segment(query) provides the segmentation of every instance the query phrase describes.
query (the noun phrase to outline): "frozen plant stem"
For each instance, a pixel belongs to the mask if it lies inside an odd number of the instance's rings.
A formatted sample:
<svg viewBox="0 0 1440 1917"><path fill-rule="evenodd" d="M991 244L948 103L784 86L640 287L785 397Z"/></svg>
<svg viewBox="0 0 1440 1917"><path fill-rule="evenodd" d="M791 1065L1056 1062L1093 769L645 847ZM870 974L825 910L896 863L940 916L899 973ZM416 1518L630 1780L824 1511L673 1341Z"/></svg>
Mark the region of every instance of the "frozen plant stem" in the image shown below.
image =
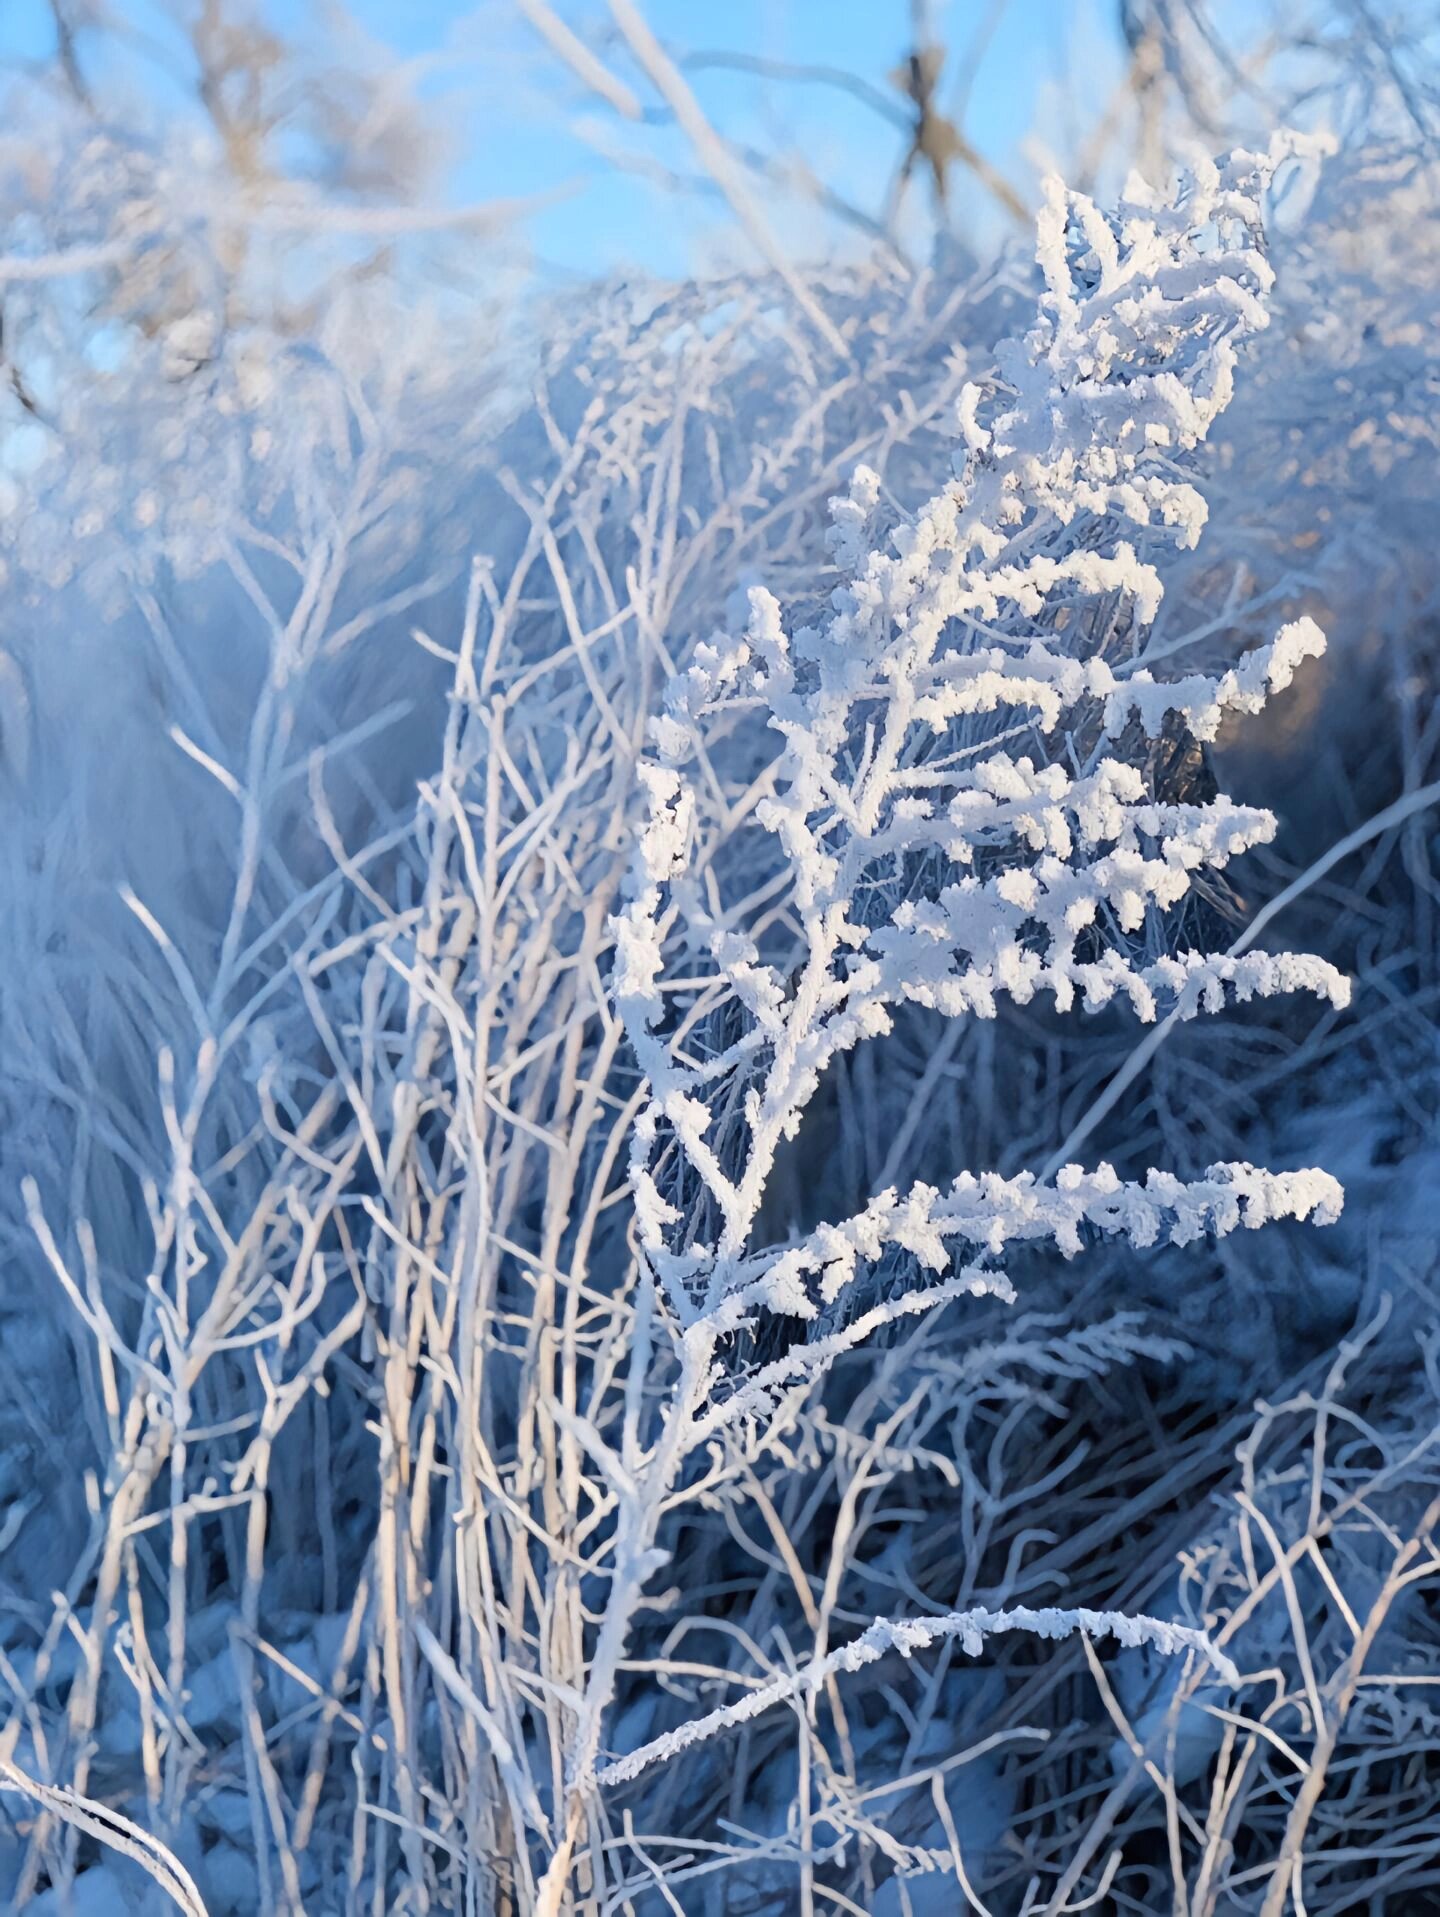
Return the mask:
<svg viewBox="0 0 1440 1917"><path fill-rule="evenodd" d="M1325 644L1313 622L1298 620L1222 674L1165 681L1109 662L1117 634L1143 635L1164 592L1154 556L1199 539L1205 506L1182 466L1231 395L1236 335L1265 325L1262 199L1276 158L1239 154L1220 168L1200 168L1171 205L1136 201L1113 216L1053 186L1039 230L1046 291L1034 331L1002 349L1003 395L963 394L964 469L886 549L868 544L881 488L865 468L833 509L832 545L844 580L826 626L787 633L778 601L756 587L746 634L699 646L651 730L656 756L639 770L648 807L617 932L616 996L648 1087L631 1146L631 1183L650 1302L629 1361L629 1391L644 1396L652 1309L662 1301L679 1371L647 1453L629 1417L623 1457L566 1415L615 1499L609 1585L566 1758L563 1822L539 1890L544 1917L560 1912L596 1781L602 1728L646 1583L665 1560L656 1538L688 1457L702 1443L764 1429L782 1401L817 1386L837 1357L885 1325L965 1295L1013 1295L998 1261L1008 1243L1041 1240L1072 1257L1093 1233L1177 1244L1286 1216L1332 1221L1343 1200L1332 1177L1219 1163L1188 1184L1157 1169L1133 1184L1067 1163L1053 1182L960 1173L948 1189L881 1190L857 1213L768 1248L754 1242L775 1167L829 1066L863 1039L882 1036L907 1001L957 1019L994 1016L997 997L1127 1005L1143 1021L1215 1011L1231 1000L1301 990L1344 1004L1349 983L1319 958L1139 950L1141 933L1186 898L1194 878L1272 836L1274 818L1228 800L1180 803L1150 789L1136 753L1170 721L1209 739L1229 710L1255 711ZM753 890L732 898L718 875L742 845L746 875L779 857L801 952L783 972ZM760 800L739 824L720 797L726 756L759 716L783 742ZM771 1365L736 1369L730 1351L768 1312L806 1321L807 1334ZM780 1683L694 1727L697 1742L786 1694ZM1097 1613L1006 1613L1046 1633L1094 1628ZM1005 752L1017 719L1040 745L1038 757ZM725 1008L725 1043L707 1049L695 1036ZM875 1625L877 1656L913 1627ZM954 1629L979 1641L980 1624L957 1612ZM907 1288L876 1290L882 1265ZM629 1776L623 1757L603 1777Z"/></svg>
<svg viewBox="0 0 1440 1917"><path fill-rule="evenodd" d="M634 1618L649 1579L667 1558L653 1549L659 1521L686 1457L694 1418L708 1388L716 1338L706 1326L696 1326L682 1339L680 1371L655 1448L642 1460L623 1459L626 1471L614 1543L610 1585L585 1683L585 1691L566 1768L567 1784L563 1823L558 1843L538 1887L537 1917L558 1917L570 1876L575 1847L593 1794L601 1734Z"/></svg>

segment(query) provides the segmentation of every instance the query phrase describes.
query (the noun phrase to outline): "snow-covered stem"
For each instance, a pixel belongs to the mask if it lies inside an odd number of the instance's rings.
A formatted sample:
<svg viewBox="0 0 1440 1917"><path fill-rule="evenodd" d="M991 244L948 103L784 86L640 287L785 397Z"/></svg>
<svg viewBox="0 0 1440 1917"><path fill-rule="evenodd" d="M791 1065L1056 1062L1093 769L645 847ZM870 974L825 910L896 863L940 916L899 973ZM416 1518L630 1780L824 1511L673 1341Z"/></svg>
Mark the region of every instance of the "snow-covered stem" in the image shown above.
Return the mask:
<svg viewBox="0 0 1440 1917"><path fill-rule="evenodd" d="M817 1694L832 1674L854 1672L895 1652L907 1659L917 1651L955 1638L969 1656L979 1656L986 1638L1006 1632L1028 1632L1053 1641L1079 1632L1089 1637L1112 1637L1127 1648L1149 1645L1170 1656L1199 1655L1230 1686L1241 1681L1233 1662L1201 1631L1143 1615L1020 1606L998 1611L970 1610L945 1616L902 1620L877 1620L842 1646L790 1675L747 1693L745 1697L611 1762L596 1780L604 1786L627 1782L654 1764L668 1761L695 1745L743 1723L778 1704Z"/></svg>

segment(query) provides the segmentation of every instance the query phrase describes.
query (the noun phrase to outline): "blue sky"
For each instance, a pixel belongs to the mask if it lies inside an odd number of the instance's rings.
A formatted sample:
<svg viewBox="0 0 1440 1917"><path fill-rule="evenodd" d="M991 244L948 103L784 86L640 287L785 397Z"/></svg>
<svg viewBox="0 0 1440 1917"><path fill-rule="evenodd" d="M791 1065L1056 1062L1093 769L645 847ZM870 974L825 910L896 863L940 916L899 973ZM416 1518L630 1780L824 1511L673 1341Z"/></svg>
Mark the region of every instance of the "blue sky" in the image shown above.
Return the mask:
<svg viewBox="0 0 1440 1917"><path fill-rule="evenodd" d="M614 166L607 143L685 170L689 160L682 140L663 130L629 128L586 97L506 0L351 0L351 10L382 62L427 62L421 86L445 132L450 159L441 191L455 201L556 192L557 198L528 219L526 233L539 264L564 277L633 269L670 275L744 258L743 243L721 205L700 196L677 199L652 180ZM951 52L941 98L950 99L965 49L988 21L993 27L963 110L964 131L1029 199L1036 180L1031 135L1063 152L1073 131L1093 120L1123 69L1114 0L936 0L931 28ZM910 8L902 0L642 0L649 22L674 52L726 50L846 69L881 87L910 42ZM768 149L796 150L829 185L872 213L878 210L898 156L900 135L872 110L833 88L711 72L691 76L706 111L733 137ZM53 43L46 0L10 0L0 8L0 52L33 56ZM817 250L816 214L802 203L769 194L766 213L782 242L801 253ZM957 196L957 222L982 247L1007 228L988 196L962 175ZM112 18L175 46L162 0L117 0ZM584 33L609 18L603 0L555 0L560 13ZM170 85L153 62L128 61L129 71L165 106ZM293 0L264 0L283 32L302 16ZM623 54L606 55L623 72Z"/></svg>
<svg viewBox="0 0 1440 1917"><path fill-rule="evenodd" d="M529 222L536 253L556 268L584 273L631 266L670 274L710 263L741 245L725 210L701 198L677 205L657 184L617 169L584 138L584 128L685 169L689 158L679 137L639 135L585 98L524 23L501 3L476 12L443 0L421 0L403 9L390 0L361 0L355 11L371 33L407 55L449 45L460 58L451 79L469 107L452 189L468 197L565 187L567 196ZM1022 150L1040 115L1062 142L1067 114L1086 124L1123 69L1115 0L949 0L932 8L933 29L952 51L942 94L950 94L963 51L993 14L994 24L964 108L965 133L1027 194L1035 178ZM910 6L899 0L643 0L646 18L673 52L739 51L779 61L841 67L889 91L887 76L910 45ZM687 76L713 121L733 137L764 148L797 150L824 180L868 211L877 211L899 154L899 136L873 110L831 87L708 71ZM769 200L766 211L786 241L801 250L815 240L813 211ZM961 185L959 214L983 241L1006 226L985 194ZM558 0L557 10L579 29L605 20L604 0ZM606 54L617 72L628 72L623 54Z"/></svg>

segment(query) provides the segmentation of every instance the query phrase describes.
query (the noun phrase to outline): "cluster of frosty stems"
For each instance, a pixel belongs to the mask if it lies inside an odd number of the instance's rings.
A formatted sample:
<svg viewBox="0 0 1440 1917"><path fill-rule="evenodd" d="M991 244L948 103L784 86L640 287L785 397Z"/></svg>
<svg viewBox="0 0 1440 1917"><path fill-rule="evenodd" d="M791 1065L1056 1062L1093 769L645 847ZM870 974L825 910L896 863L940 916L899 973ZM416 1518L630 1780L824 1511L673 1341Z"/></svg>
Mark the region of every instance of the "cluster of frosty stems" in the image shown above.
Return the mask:
<svg viewBox="0 0 1440 1917"><path fill-rule="evenodd" d="M106 1312L87 1240L78 1273L31 1200L39 1241L99 1352L110 1458L82 1672L54 1756L81 1805L116 1612L129 1599L152 1821L174 1835L203 1750L183 1719L194 1656L185 1621L197 1518L233 1514L245 1572L234 1649L255 1853L267 1894L296 1901L334 1744L357 1735L352 1890L400 1870L419 1909L437 1868L497 1874L542 1912L562 1908L600 1789L867 1660L950 1636L972 1652L995 1629L1101 1633L1213 1658L1202 1635L1149 1618L1019 1607L876 1625L787 1678L607 1764L601 1746L631 1636L662 1558L658 1530L687 1468L705 1479L858 1342L955 1298L1011 1292L999 1258L1023 1241L1075 1252L1101 1232L1142 1247L1340 1209L1332 1178L1221 1163L1199 1180L1121 1180L1107 1167L876 1191L856 1213L781 1244L756 1243L776 1161L833 1061L912 1003L952 1018L993 1016L998 998L1128 1006L1143 1020L1301 988L1343 1003L1347 982L1318 960L1257 952L1226 958L1170 949L1162 928L1195 879L1270 836L1273 819L1224 799L1190 805L1153 790L1145 745L1167 727L1208 738L1226 712L1253 710L1323 643L1303 619L1219 675L1157 680L1145 644L1162 591L1156 556L1198 537L1204 510L1184 463L1228 398L1236 340L1265 321L1261 201L1272 161L1245 155L1194 176L1171 206L1131 201L1112 217L1056 189L1041 226L1045 294L1034 331L1001 353L1002 384L962 399L963 472L886 545L871 538L883 487L866 467L834 509L834 617L790 632L773 595L756 590L746 636L694 648L639 772L650 804L626 898L613 877L659 635L703 559L672 577L681 418L664 424L639 558L626 579L567 491L603 427L589 414L545 493L513 492L528 526L509 586L473 580L441 770L422 794L419 879L406 904L363 931L329 933L343 886L362 892L403 831L347 851L310 780L339 873L256 932L272 871L268 820L299 769L287 757L299 669L331 645L346 539L319 541L294 614L273 607L235 552L235 569L273 632L274 664L238 776L209 741L178 740L240 806L242 851L216 979L201 990L148 907L133 906L166 955L198 1034L192 1069L161 1074L172 1177L155 1199L156 1245L138 1334ZM259 1655L294 1674L295 1662L263 1638L260 1600L277 1462L300 1404L327 1430L321 1382L355 1342L374 1371L380 1521L319 1706L293 1806L253 1696ZM230 1237L208 1186L223 1068L269 1001L256 960L313 906L315 925L288 959L336 1082L268 1119L283 1143L254 1194L253 1225ZM167 1645L146 1646L135 1542L169 1483ZM255 1364L254 1414L231 1449L198 1415L213 1376L240 1353ZM613 1225L628 1145L639 1255L610 1293L590 1281L591 1251ZM735 1357L763 1312L806 1321L806 1335L767 1364ZM626 1033L646 1078L627 1098L612 1089ZM365 462L340 527L362 525L376 462ZM537 604L568 641L551 653L526 624ZM434 1715L444 1724L445 1789L429 1773ZM613 944L621 1031L600 986ZM598 1570L606 1593L597 1624L583 1593ZM906 1278L883 1294L866 1283L881 1266ZM495 1408L514 1389L513 1437ZM201 1473L223 1455L224 1491Z"/></svg>
<svg viewBox="0 0 1440 1917"><path fill-rule="evenodd" d="M836 1056L889 1030L894 1007L910 1001L951 1017L994 1015L998 995L1098 1008L1116 999L1151 1021L1162 1004L1188 1015L1238 999L1304 989L1345 1004L1348 982L1320 959L1266 953L1232 958L1126 948L1156 933L1195 879L1272 835L1273 817L1229 802L1171 803L1147 787L1143 747L1168 724L1209 739L1227 710L1254 711L1324 645L1317 627L1302 619L1223 674L1157 682L1145 664L1145 639L1163 590L1151 553L1198 539L1205 509L1184 465L1230 397L1237 339L1265 324L1262 199L1279 152L1197 169L1169 205L1130 200L1113 217L1055 185L1039 227L1045 290L1034 330L1001 351L1002 390L963 395L964 470L885 546L867 550L881 483L865 468L835 507L832 546L843 579L826 623L789 632L774 596L754 588L746 635L699 646L652 730L657 757L639 769L648 804L626 907L617 922L616 995L650 1091L635 1128L630 1173L646 1280L663 1296L681 1370L655 1445L606 1460L619 1492L613 1578L568 1769L571 1808L541 1907L556 1910L585 1799L596 1783L600 1728L634 1608L656 1566L655 1527L687 1455L733 1422L763 1418L777 1391L817 1378L839 1352L904 1314L960 1294L1009 1290L993 1260L1014 1240L1049 1239L1069 1256L1090 1231L1176 1244L1285 1216L1333 1221L1342 1195L1329 1175L1220 1164L1191 1184L1154 1172L1139 1184L1069 1165L1052 1184L962 1174L950 1190L882 1191L857 1215L769 1249L752 1243L776 1160ZM765 1311L832 1324L726 1394L728 1341ZM942 1277L834 1324L833 1309L862 1272L895 1255ZM778 757L743 750L757 718L783 741ZM957 1240L985 1256L947 1280ZM723 1709L674 1743L677 1748L732 1721ZM903 1626L876 1625L874 1647L893 1647Z"/></svg>

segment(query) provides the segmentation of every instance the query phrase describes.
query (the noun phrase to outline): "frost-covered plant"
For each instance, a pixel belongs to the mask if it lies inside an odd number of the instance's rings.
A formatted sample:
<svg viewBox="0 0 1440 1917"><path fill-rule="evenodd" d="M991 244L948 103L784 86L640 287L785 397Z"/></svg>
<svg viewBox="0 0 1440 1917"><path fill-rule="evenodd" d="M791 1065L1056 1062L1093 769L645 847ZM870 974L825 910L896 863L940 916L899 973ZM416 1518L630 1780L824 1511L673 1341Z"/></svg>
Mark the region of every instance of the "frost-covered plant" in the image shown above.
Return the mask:
<svg viewBox="0 0 1440 1917"><path fill-rule="evenodd" d="M1185 1787L1206 1778L1203 1808L1170 1850L1168 1872L1150 1880L1155 1903L1172 1895L1192 1911L1254 1910L1270 1917L1295 1908L1345 1909L1356 1899L1420 1900L1434 1849L1425 1830L1434 1800L1411 1763L1436 1730L1422 1687L1434 1662L1433 1592L1439 1573L1434 1330L1399 1353L1408 1375L1402 1384L1381 1352L1394 1301L1383 1295L1372 1315L1280 1402L1259 1404L1236 1449L1237 1469L1208 1525L1182 1555L1174 1602L1183 1614L1212 1620L1213 1639L1242 1667L1246 1695L1228 1698L1198 1661L1190 1670L1145 1655L1118 1669L1103 1701L1115 1734L1106 1804L1089 1835L1071 1831L1068 1862L1052 1902L1063 1906L1102 1844L1114 1858L1144 1856L1143 1828L1173 1818ZM1377 1858L1362 1833L1382 1822L1384 1855ZM1143 1865L1121 1880L1128 1895L1143 1895Z"/></svg>
<svg viewBox="0 0 1440 1917"><path fill-rule="evenodd" d="M666 1304L680 1372L649 1444L629 1417L620 1456L587 1439L616 1496L614 1570L567 1766L570 1808L540 1906L555 1910L596 1773L600 1731L632 1620L654 1569L656 1526L690 1455L768 1419L780 1397L813 1384L842 1352L900 1318L967 1294L1011 1290L997 1259L1010 1242L1036 1238L1075 1253L1089 1230L1175 1245L1286 1215L1332 1222L1342 1194L1325 1172L1273 1174L1229 1162L1188 1183L1154 1170L1141 1184L1071 1165L1049 1186L1029 1173L878 1192L862 1211L787 1242L757 1243L768 1182L829 1065L862 1041L883 1035L906 1000L953 1017L994 1015L997 996L1129 1003L1144 1020L1300 987L1344 1003L1347 983L1322 960L1263 954L1250 959L1163 950L1163 919L1195 878L1270 835L1273 819L1229 802L1176 802L1146 785L1144 743L1173 718L1207 738L1226 709L1255 709L1324 643L1303 620L1221 677L1157 681L1145 666L1145 631L1160 601L1159 550L1198 538L1204 507L1183 466L1228 398L1237 337L1264 324L1261 200L1275 161L1243 154L1195 172L1170 205L1134 198L1112 216L1055 187L1040 229L1046 291L1033 332L1000 352L1003 390L962 396L963 472L884 548L866 552L880 485L866 470L836 507L833 549L843 577L827 621L789 633L773 596L755 588L745 637L698 647L653 728L655 757L639 769L649 808L617 937L615 991L650 1090L634 1129L631 1174L642 1263ZM872 1638L762 1695L776 1701L908 1640L904 1624L877 1624ZM753 1699L601 1772L614 1783L755 1711ZM804 1324L805 1334L766 1364L736 1339L767 1313ZM1011 1625L1060 1632L1102 1623L1075 1609L1009 1615ZM976 1644L995 1618L960 1613L923 1629ZM885 1264L891 1277L924 1267L929 1283L864 1289L860 1273ZM778 757L753 739L757 719L782 736ZM1132 1621L1142 1636L1178 1648L1153 1619Z"/></svg>
<svg viewBox="0 0 1440 1917"><path fill-rule="evenodd" d="M1196 878L1274 834L1274 816L1230 802L1173 803L1146 781L1143 743L1175 720L1208 740L1227 709L1254 711L1324 644L1314 623L1300 619L1221 676L1157 680L1145 664L1145 635L1162 598L1156 549L1197 540L1205 508L1183 465L1230 396L1237 339L1265 323L1260 199L1274 162L1248 155L1196 173L1170 206L1132 200L1111 216L1055 185L1042 218L1039 257L1047 285L1034 331L1001 350L1002 392L963 394L964 469L884 550L864 551L879 484L867 469L835 508L834 551L843 576L829 620L787 634L779 603L756 587L745 638L700 647L655 728L656 760L641 769L650 809L619 939L616 992L653 1095L637 1127L633 1169L641 1241L682 1328L721 1337L761 1308L812 1321L891 1247L942 1273L957 1243L983 1254L953 1285L1003 1286L991 1262L1012 1238L1047 1238L1073 1254L1087 1225L1146 1246L1288 1215L1334 1218L1340 1191L1322 1172L1278 1175L1224 1163L1190 1185L1154 1171L1141 1186L1066 1166L1051 1189L1028 1174L877 1193L863 1211L784 1246L753 1242L777 1153L797 1132L823 1072L842 1053L889 1030L894 1008L907 1000L951 1017L995 1015L997 995L1098 1008L1118 998L1148 1021L1163 1003L1184 1015L1297 988L1346 1003L1348 983L1324 960L1290 955L1146 951ZM785 742L737 801L717 769L757 715ZM763 841L778 844L779 878L758 886L771 867Z"/></svg>
<svg viewBox="0 0 1440 1917"><path fill-rule="evenodd" d="M1345 979L1315 958L1209 948L1198 904L1270 818L1175 776L1227 714L1253 711L1319 644L1308 621L1256 631L1282 602L1323 613L1299 568L1229 589L1259 490L1219 466L1213 437L1236 348L1264 321L1268 159L1200 170L1171 205L1135 192L1114 217L1057 191L1043 223L1039 322L988 378L998 308L1015 306L1018 265L962 281L885 267L816 276L848 357L827 358L768 282L612 291L547 350L535 404L483 456L491 470L442 489L412 485L482 456L444 436L448 374L387 388L366 357L309 368L278 357L263 420L294 433L254 496L223 484L214 558L243 598L167 588L143 598L180 781L162 754L125 744L124 784L144 789L141 832L101 799L74 832L91 892L62 912L53 849L30 870L48 816L33 780L17 814L6 1032L7 1151L35 1182L12 1252L5 1361L42 1394L9 1393L1 1422L0 1781L19 1831L0 1840L0 1898L119 1907L87 1840L138 1857L169 1890L194 1883L213 1915L262 1907L529 1910L820 1908L822 1896L878 1915L970 1895L1159 1908L1154 1858L1172 1835L1195 1909L1224 1909L1272 1865L1298 1771L1280 1746L1213 1812L1215 1844L1153 1720L1178 1700L1179 1742L1204 1759L1247 1712L1254 1637L1234 1620L1262 1531L1231 1541L1208 1497L1272 1355L1240 1347L1210 1313L1289 1252L1314 1290L1334 1282L1365 1232L1354 1202L1317 1254L1303 1232L1198 1243L1276 1216L1334 1217L1340 1192L1325 1174L1261 1172L1282 1124L1235 1142L1234 1079L1194 1127L1223 1144L1154 1147L1148 1108L1115 1149L1149 1176L1039 1168L1133 1019L1170 1022L1293 988L1344 1001ZM402 751L377 687L417 681L406 627L454 676L437 759L420 696ZM1290 1552L1309 1521L1275 1426L1265 1473L1244 1480ZM1303 1634L1278 1624L1260 1648L1286 1671L1286 1750L1305 1752ZM452 624L447 534L473 508L495 565L479 564ZM1120 1808L1101 1714L1135 1707L1139 1785ZM36 725L45 793L68 791L97 725L82 709L66 759ZM37 719L76 714L74 641L35 679ZM1412 1525L1414 1447L1395 1445L1383 1524ZM244 637L264 670L231 698L215 659ZM1168 1292L1145 1322L1114 1310L1116 1281ZM1065 1063L1024 1090L1025 1047L1038 1031ZM958 479L925 505L961 399ZM1343 1609L1317 1641L1343 1704ZM1274 432L1288 431L1285 353L1270 372ZM637 760L648 807L627 898ZM179 549L152 527L133 580ZM713 642L736 581L764 580ZM1107 1861L1106 1816L1122 1816L1127 1856ZM839 485L827 567L816 521Z"/></svg>

